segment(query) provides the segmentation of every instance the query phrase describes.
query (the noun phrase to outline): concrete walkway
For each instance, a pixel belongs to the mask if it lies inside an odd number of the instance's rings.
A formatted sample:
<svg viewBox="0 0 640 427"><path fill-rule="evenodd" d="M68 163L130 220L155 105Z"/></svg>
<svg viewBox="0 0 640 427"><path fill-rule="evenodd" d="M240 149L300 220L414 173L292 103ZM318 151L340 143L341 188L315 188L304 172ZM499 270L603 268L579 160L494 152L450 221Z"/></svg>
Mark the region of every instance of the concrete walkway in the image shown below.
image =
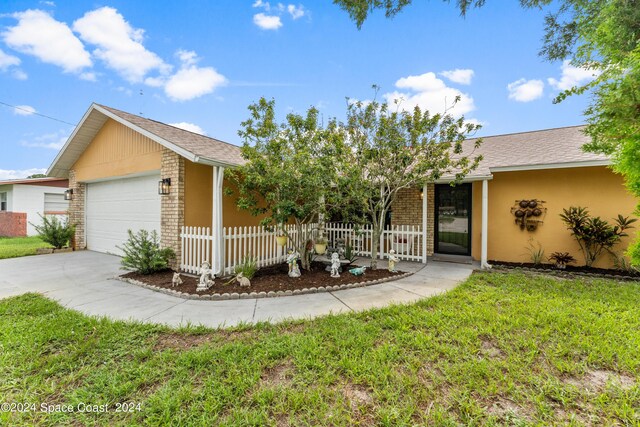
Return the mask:
<svg viewBox="0 0 640 427"><path fill-rule="evenodd" d="M386 306L393 303L408 303L450 290L471 274L473 266L440 262L430 262L424 269L422 264L410 263L400 263L397 268L404 271L418 271L412 276L392 282L358 288L322 293L273 298L220 301L203 301L185 300L112 279L121 273L119 257L88 251L75 252L0 260L0 298L31 292L37 292L57 301L64 306L92 316L107 316L113 319L132 320L176 326L189 324L213 327L232 326L242 323L253 323L263 321L275 322L287 319L300 319L329 314L361 310Z"/></svg>

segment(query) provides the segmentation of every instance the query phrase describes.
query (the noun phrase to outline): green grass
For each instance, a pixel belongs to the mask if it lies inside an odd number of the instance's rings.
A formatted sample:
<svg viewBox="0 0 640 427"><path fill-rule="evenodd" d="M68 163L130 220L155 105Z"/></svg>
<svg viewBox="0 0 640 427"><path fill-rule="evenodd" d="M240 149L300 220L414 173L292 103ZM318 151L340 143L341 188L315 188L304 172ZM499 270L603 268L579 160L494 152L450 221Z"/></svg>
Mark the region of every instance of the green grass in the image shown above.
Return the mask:
<svg viewBox="0 0 640 427"><path fill-rule="evenodd" d="M40 248L49 248L52 246L42 241L38 236L33 236L31 237L18 237L14 238L0 237L0 259L19 257L36 254L36 250Z"/></svg>
<svg viewBox="0 0 640 427"><path fill-rule="evenodd" d="M640 284L599 280L572 280L508 273L477 273L454 291L412 305L327 317L311 321L213 331L195 327L175 331L162 327L92 319L60 307L57 303L32 294L0 301L0 395L4 402L111 405L109 413L0 413L0 425L256 425L389 425L638 425L640 421ZM142 410L129 413L113 413L117 402L140 402Z"/></svg>

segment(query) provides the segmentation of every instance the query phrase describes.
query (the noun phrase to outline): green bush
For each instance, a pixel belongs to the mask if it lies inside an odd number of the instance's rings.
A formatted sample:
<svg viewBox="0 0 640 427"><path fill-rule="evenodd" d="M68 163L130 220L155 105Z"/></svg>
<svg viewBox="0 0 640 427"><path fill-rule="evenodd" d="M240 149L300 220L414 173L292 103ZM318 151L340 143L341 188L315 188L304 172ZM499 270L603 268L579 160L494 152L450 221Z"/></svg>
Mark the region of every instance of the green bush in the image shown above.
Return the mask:
<svg viewBox="0 0 640 427"><path fill-rule="evenodd" d="M121 262L124 268L132 269L141 274L147 275L162 270L167 269L169 260L175 256L173 250L169 248L160 248L158 235L155 230L150 233L146 230L140 230L135 234L130 230L128 230L128 240L122 247L118 246L124 253Z"/></svg>
<svg viewBox="0 0 640 427"><path fill-rule="evenodd" d="M637 221L620 215L614 220L616 225L612 225L598 217L592 217L586 208L580 207L571 207L568 209L564 209L560 217L576 240L585 257L585 263L587 267L591 267L599 256L605 251L612 253L612 247L619 242L621 238L627 236L626 229L633 228L631 224Z"/></svg>
<svg viewBox="0 0 640 427"><path fill-rule="evenodd" d="M30 224L34 226L40 238L45 242L57 249L60 249L68 245L75 232L75 226L68 223L68 220L62 221L56 216L43 216L39 214L42 220L42 224L38 225L31 223Z"/></svg>
<svg viewBox="0 0 640 427"><path fill-rule="evenodd" d="M250 254L243 258L242 262L234 267L234 271L237 276L240 272L246 279L252 279L258 270L257 259Z"/></svg>

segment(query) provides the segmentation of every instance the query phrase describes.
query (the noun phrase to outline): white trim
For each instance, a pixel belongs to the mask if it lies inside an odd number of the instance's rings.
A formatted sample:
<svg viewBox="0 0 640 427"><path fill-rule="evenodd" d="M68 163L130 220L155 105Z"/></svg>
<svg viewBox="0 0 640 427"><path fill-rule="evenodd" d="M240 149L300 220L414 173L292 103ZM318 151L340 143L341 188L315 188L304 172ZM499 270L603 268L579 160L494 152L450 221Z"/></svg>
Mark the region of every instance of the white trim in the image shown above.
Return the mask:
<svg viewBox="0 0 640 427"><path fill-rule="evenodd" d="M481 217L481 263L480 261L481 268L491 268L487 261L488 255L488 180L482 180L482 194Z"/></svg>
<svg viewBox="0 0 640 427"><path fill-rule="evenodd" d="M225 257L224 250L225 235L223 225L223 191L224 167L214 166L212 176L212 234L213 238L212 243L212 252L214 255L212 261L212 267L214 274L219 275L224 274Z"/></svg>
<svg viewBox="0 0 640 427"><path fill-rule="evenodd" d="M491 180L493 179L493 175L481 175L477 176L466 176L466 177L462 179L461 183L475 182L478 181ZM455 181L455 178L441 178L439 179L434 181L435 184L446 184Z"/></svg>
<svg viewBox="0 0 640 427"><path fill-rule="evenodd" d="M427 262L427 254L428 250L427 245L428 240L427 236L428 236L427 230L428 226L428 185L424 183L422 193L422 207L423 211L422 230L423 237L422 246L422 261L425 265Z"/></svg>
<svg viewBox="0 0 640 427"><path fill-rule="evenodd" d="M145 176L150 175L156 175L161 173L160 169L151 170L142 172L116 176L112 176L83 181L76 181L79 183L88 183L86 184L108 181L122 179L132 178Z"/></svg>
<svg viewBox="0 0 640 427"><path fill-rule="evenodd" d="M193 162L208 165L215 167L232 168L240 165L234 163L224 162L200 156L195 156Z"/></svg>
<svg viewBox="0 0 640 427"><path fill-rule="evenodd" d="M534 170L553 169L585 167L602 166L607 166L612 164L612 160L608 159L606 160L595 160L561 163L541 164L527 165L494 167L490 167L490 172L500 172L523 171Z"/></svg>

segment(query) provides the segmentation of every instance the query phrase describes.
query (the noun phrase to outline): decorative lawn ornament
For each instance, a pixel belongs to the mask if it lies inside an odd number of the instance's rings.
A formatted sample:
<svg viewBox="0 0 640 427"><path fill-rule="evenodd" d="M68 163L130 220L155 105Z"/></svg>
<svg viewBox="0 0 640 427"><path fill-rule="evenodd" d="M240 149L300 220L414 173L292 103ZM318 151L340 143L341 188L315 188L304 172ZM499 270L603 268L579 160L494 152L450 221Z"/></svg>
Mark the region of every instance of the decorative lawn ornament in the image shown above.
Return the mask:
<svg viewBox="0 0 640 427"><path fill-rule="evenodd" d="M289 277L296 278L301 276L300 270L298 265L298 261L300 258L299 252L294 252L291 248L288 252L287 262L289 267L289 271L288 273Z"/></svg>
<svg viewBox="0 0 640 427"><path fill-rule="evenodd" d="M200 279L196 291L199 292L205 291L215 284L210 265L207 261L202 263L200 270Z"/></svg>
<svg viewBox="0 0 640 427"><path fill-rule="evenodd" d="M395 255L395 250L391 249L389 252L388 261L388 271L394 273L398 272L397 271L395 267L396 263L400 261L398 257L398 256Z"/></svg>
<svg viewBox="0 0 640 427"><path fill-rule="evenodd" d="M367 267L365 266L362 267L359 267L350 269L349 272L354 275L357 276L365 275L364 274Z"/></svg>
<svg viewBox="0 0 640 427"><path fill-rule="evenodd" d="M251 285L250 280L244 276L242 272L241 272L237 274L236 279L241 287L250 287Z"/></svg>
<svg viewBox="0 0 640 427"><path fill-rule="evenodd" d="M175 287L181 285L183 282L178 272L174 272L172 279L172 287Z"/></svg>
<svg viewBox="0 0 640 427"><path fill-rule="evenodd" d="M333 252L331 258L331 277L334 278L339 278L340 276L339 271L341 267L340 256L337 252Z"/></svg>

